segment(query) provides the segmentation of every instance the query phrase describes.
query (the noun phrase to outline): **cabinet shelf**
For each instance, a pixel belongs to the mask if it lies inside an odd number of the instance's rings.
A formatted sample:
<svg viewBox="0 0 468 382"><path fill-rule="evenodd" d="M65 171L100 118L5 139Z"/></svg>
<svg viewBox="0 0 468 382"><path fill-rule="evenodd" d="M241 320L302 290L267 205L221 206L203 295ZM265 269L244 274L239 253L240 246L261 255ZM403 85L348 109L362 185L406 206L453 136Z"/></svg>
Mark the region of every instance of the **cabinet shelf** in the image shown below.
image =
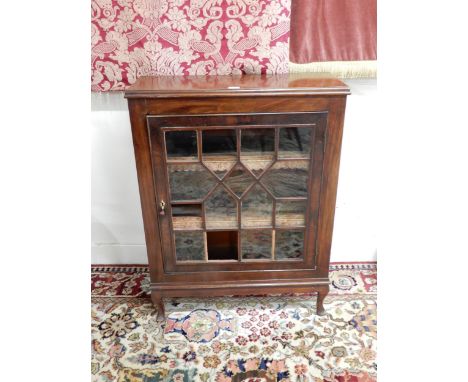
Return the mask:
<svg viewBox="0 0 468 382"><path fill-rule="evenodd" d="M238 156L226 155L214 155L206 156L202 155L201 161L196 157L175 157L167 158L166 161L169 164L194 164L202 162L205 163L214 163L219 165L219 169L226 170L230 170L234 165L229 165L239 161ZM247 154L241 153L239 158L241 163L250 163L253 165L248 168L261 168L266 163L271 163L274 159L274 154L272 153L268 155L251 153ZM309 154L303 154L292 152L282 152L278 154L278 160L291 162L309 160Z"/></svg>

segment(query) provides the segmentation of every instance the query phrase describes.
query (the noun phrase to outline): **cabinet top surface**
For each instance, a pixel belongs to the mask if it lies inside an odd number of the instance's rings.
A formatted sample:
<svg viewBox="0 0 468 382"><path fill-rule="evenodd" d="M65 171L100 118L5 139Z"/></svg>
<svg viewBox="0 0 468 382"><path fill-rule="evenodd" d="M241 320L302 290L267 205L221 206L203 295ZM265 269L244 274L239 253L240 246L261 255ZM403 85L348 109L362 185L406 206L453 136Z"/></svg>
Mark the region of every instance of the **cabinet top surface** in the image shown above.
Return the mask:
<svg viewBox="0 0 468 382"><path fill-rule="evenodd" d="M327 95L345 95L350 94L350 89L346 84L326 73L294 73L277 75L260 75L212 76L150 76L140 77L125 93L125 98L154 98L177 97L202 97L225 96L254 95L278 95L285 94L312 95L316 94Z"/></svg>

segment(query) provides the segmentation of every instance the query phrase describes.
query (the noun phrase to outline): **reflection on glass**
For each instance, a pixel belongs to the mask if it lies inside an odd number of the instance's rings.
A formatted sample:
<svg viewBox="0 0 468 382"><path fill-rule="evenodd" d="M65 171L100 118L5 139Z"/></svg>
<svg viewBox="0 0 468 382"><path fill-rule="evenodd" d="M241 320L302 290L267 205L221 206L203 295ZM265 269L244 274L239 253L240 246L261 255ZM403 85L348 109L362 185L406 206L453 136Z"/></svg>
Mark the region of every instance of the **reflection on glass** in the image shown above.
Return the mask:
<svg viewBox="0 0 468 382"><path fill-rule="evenodd" d="M197 140L195 131L165 131L166 151L168 160L197 160Z"/></svg>
<svg viewBox="0 0 468 382"><path fill-rule="evenodd" d="M275 133L273 128L261 128L259 129L242 129L241 134L241 151L246 154L253 154L270 153L274 152L275 145L274 144L274 135Z"/></svg>
<svg viewBox="0 0 468 382"><path fill-rule="evenodd" d="M304 127L293 127L289 128L280 128L279 135L279 158L309 158L310 154L310 145L312 130L312 128Z"/></svg>
<svg viewBox="0 0 468 382"><path fill-rule="evenodd" d="M280 260L295 260L302 259L304 255L304 231L284 230L276 230L275 237L275 259Z"/></svg>
<svg viewBox="0 0 468 382"><path fill-rule="evenodd" d="M224 182L239 198L253 182L255 180L244 167L240 165L236 165L234 169L229 175Z"/></svg>
<svg viewBox="0 0 468 382"><path fill-rule="evenodd" d="M184 200L193 200L202 199L216 183L215 178L200 164L168 164L169 174L169 181L172 199L173 201Z"/></svg>
<svg viewBox="0 0 468 382"><path fill-rule="evenodd" d="M229 170L233 167L236 162L237 156L237 147L236 132L233 128L229 130L204 130L202 133L202 157L205 164L210 170L214 172L219 179L223 178Z"/></svg>
<svg viewBox="0 0 468 382"><path fill-rule="evenodd" d="M236 131L233 129L228 129L224 130L204 130L202 133L202 138L203 143L202 148L203 155L207 156L220 155L236 155L237 150L236 139Z"/></svg>
<svg viewBox="0 0 468 382"><path fill-rule="evenodd" d="M275 132L273 128L269 128L265 129L246 129L241 131L241 152L240 157L243 164L252 171L255 176L259 177L272 162L274 160L275 142Z"/></svg>
<svg viewBox="0 0 468 382"><path fill-rule="evenodd" d="M208 229L231 228L237 228L237 203L233 198L222 186L219 186L207 199L205 203L205 210L206 226Z"/></svg>
<svg viewBox="0 0 468 382"><path fill-rule="evenodd" d="M301 227L305 226L305 214L307 210L307 205L305 200L301 200L299 201L277 201L276 208L276 225L282 227Z"/></svg>
<svg viewBox="0 0 468 382"><path fill-rule="evenodd" d="M262 178L263 183L275 197L307 197L307 191L308 169L309 162L304 160L296 160L294 161L278 161L270 168Z"/></svg>
<svg viewBox="0 0 468 382"><path fill-rule="evenodd" d="M273 201L264 189L257 184L254 186L242 200L242 206L241 223L242 227L272 227L272 221Z"/></svg>
<svg viewBox="0 0 468 382"><path fill-rule="evenodd" d="M199 229L203 229L202 220L202 204L185 204L181 205L171 205L173 228L176 230Z"/></svg>
<svg viewBox="0 0 468 382"><path fill-rule="evenodd" d="M175 238L176 256L177 261L203 261L205 258L205 245L204 232L200 231L174 231Z"/></svg>
<svg viewBox="0 0 468 382"><path fill-rule="evenodd" d="M172 205L172 215L175 217L181 217L185 216L196 217L201 217L202 215L201 204L196 203L198 204L188 204Z"/></svg>
<svg viewBox="0 0 468 382"><path fill-rule="evenodd" d="M255 230L243 230L241 233L241 241L242 259L271 259L272 245L272 230L263 230L259 231Z"/></svg>
<svg viewBox="0 0 468 382"><path fill-rule="evenodd" d="M208 159L204 159L204 163L219 179L223 179L223 178L235 164L237 159L233 158L232 160L227 159L219 160L215 158L210 158Z"/></svg>

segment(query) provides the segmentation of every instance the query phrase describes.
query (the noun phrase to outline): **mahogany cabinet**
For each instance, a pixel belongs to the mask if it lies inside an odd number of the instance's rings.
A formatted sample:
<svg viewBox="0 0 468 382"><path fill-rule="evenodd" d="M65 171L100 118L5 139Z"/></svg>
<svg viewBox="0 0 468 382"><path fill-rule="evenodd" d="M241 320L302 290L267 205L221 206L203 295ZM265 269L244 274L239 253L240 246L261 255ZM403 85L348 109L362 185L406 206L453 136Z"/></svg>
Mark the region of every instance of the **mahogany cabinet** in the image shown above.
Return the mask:
<svg viewBox="0 0 468 382"><path fill-rule="evenodd" d="M197 296L250 295L317 291L317 314L324 314L323 301L329 289L328 273L345 105L349 88L340 81L323 74L291 74L270 76L258 75L201 77L142 77L125 93L129 106L150 271L152 301L164 316L164 297Z"/></svg>

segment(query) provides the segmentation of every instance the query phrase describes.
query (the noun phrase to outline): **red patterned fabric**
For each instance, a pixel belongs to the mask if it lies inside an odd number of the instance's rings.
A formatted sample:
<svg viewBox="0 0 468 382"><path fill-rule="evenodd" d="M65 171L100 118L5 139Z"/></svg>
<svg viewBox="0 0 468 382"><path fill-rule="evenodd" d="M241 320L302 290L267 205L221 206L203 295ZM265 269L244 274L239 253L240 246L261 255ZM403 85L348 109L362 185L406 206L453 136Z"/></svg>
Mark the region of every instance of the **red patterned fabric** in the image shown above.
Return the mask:
<svg viewBox="0 0 468 382"><path fill-rule="evenodd" d="M253 73L283 73L288 71L289 53L290 0L109 0L92 0L92 91L123 90L140 76L147 75L211 75Z"/></svg>

